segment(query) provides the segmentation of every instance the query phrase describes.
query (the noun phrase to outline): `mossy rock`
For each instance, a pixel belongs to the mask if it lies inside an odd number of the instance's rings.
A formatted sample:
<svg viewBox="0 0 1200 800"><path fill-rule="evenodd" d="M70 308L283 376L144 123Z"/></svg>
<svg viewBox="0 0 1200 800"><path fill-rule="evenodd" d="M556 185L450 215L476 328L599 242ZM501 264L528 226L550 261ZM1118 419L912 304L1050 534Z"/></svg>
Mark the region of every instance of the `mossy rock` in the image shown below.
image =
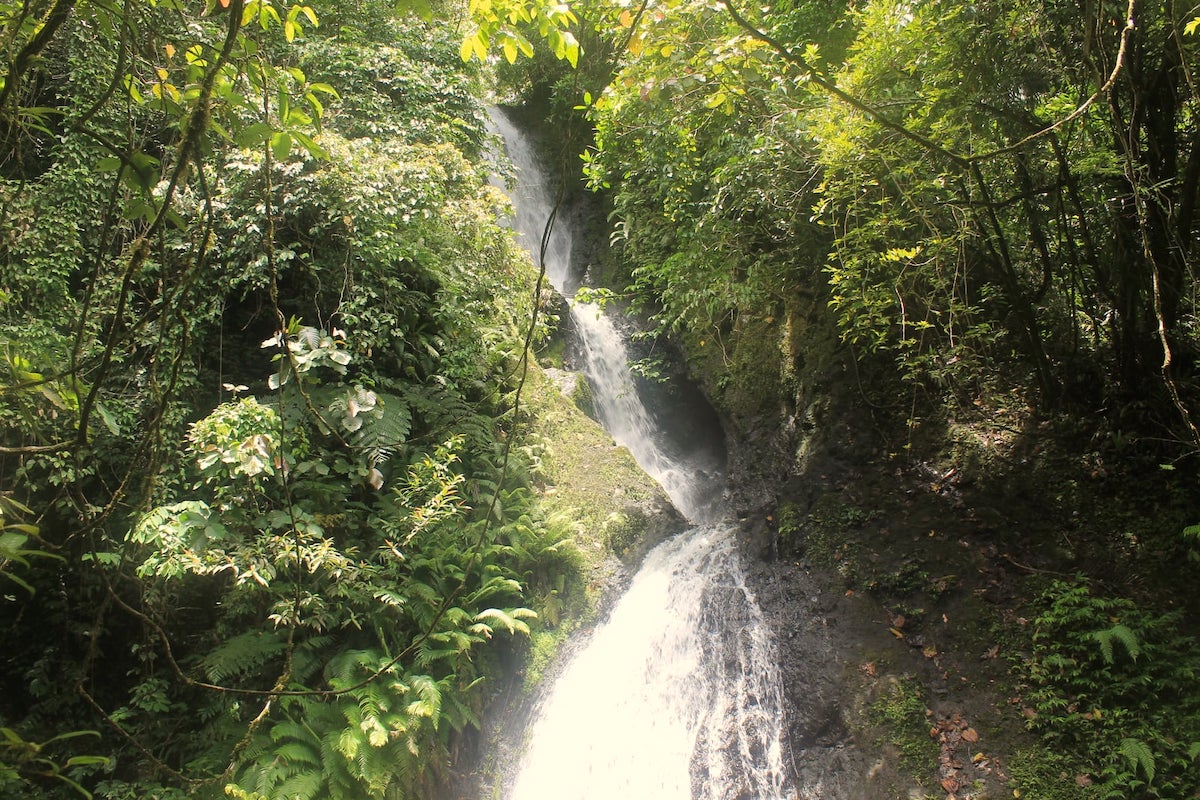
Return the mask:
<svg viewBox="0 0 1200 800"><path fill-rule="evenodd" d="M617 446L609 435L578 406L579 398L591 396L584 380L577 381L572 397L563 396L554 379L571 373L530 368L526 406L531 427L530 438L545 444L540 479L543 504L549 513L565 513L573 519L577 532L576 541L590 568L597 569L608 557L635 549L641 540L657 541L665 535L682 530L685 523L657 483L640 468L627 449ZM612 518L614 512L624 517L619 534L614 536Z"/></svg>
<svg viewBox="0 0 1200 800"><path fill-rule="evenodd" d="M565 370L551 367L543 369L546 377L550 379L561 394L568 399L581 411L594 420L596 419L595 404L595 397L591 386L585 375L579 372Z"/></svg>

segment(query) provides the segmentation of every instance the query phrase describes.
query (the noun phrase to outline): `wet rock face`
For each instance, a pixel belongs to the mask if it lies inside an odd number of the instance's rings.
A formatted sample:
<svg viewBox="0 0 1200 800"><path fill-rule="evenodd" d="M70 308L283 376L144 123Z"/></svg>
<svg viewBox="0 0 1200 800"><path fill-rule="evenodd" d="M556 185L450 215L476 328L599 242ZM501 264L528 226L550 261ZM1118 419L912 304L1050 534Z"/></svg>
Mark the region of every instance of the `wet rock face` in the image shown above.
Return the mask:
<svg viewBox="0 0 1200 800"><path fill-rule="evenodd" d="M845 711L857 702L843 678L852 667L846 663L840 612L835 591L805 567L791 562L767 561L760 558L747 564L748 576L767 619L775 633L779 667L788 704L788 731L793 783L800 798L820 797L824 800L868 800L882 795L873 794L867 778L872 766L871 757L856 744L847 726Z"/></svg>
<svg viewBox="0 0 1200 800"><path fill-rule="evenodd" d="M788 741L794 785L801 800L897 800L917 788L898 766L898 753L888 753L862 735L861 718L867 701L857 674L863 643L875 643L883 629L871 615L874 606L861 598L847 595L840 576L805 559L801 532L781 530L780 509L789 505L800 521L821 498L842 493L855 479L857 464L869 459L867 438L856 433L850 403L816 421L797 410L798 403L779 402L777 414L744 417L731 422L729 473L731 499L743 525L742 545L749 581L774 632L784 690L788 700Z"/></svg>
<svg viewBox="0 0 1200 800"><path fill-rule="evenodd" d="M570 401L581 411L595 420L594 398L586 376L579 372L549 367L543 370L561 394Z"/></svg>

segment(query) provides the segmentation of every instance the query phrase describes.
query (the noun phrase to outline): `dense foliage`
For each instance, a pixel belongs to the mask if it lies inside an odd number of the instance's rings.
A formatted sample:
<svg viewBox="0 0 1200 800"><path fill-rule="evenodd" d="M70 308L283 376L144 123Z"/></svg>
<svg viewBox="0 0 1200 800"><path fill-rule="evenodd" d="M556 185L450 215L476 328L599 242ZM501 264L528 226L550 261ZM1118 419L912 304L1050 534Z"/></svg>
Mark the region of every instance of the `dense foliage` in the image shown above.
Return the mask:
<svg viewBox="0 0 1200 800"><path fill-rule="evenodd" d="M463 26L476 55L515 36L511 23L536 20L562 57L575 57L569 13L558 6L498 4L485 15L414 3L415 16L397 16L391 4L236 0L112 4L59 0L0 4L7 70L0 80L0 202L5 210L0 262L0 566L4 654L0 664L0 794L11 796L318 798L403 797L446 778L458 731L473 726L511 635L527 634L538 592L547 595L568 562L563 523L545 519L528 487L534 464L516 435L514 412L534 316L534 275L497 222L505 201L490 185L480 64L463 60Z"/></svg>
<svg viewBox="0 0 1200 800"><path fill-rule="evenodd" d="M1026 459L1051 450L1066 460L1120 463L1146 535L1128 536L1115 519L1088 536L1098 578L1120 563L1121 581L1056 583L1043 601L1015 672L1052 759L1030 759L1013 787L1029 796L1050 796L1061 773L1070 777L1067 796L1187 797L1200 786L1200 739L1186 607L1195 610L1176 512L1158 512L1156 503L1193 504L1200 444L1196 278L1200 168L1197 11L1190 5L1167 2L1074 3L1015 0L714 3L668 0L640 4L580 3L579 16L600 23L619 58L607 89L573 97L596 126L595 146L582 158L591 186L608 190L621 269L611 286L646 311L659 333L675 337L734 424L760 432L760 416L784 412L791 430L819 428L821 385L854 379L892 453L912 453L948 429L985 443L991 429L1022 442ZM848 373L838 376L820 331L835 324ZM1025 546L1052 559L1053 543L1032 541ZM1124 560L1133 547L1145 554L1137 565Z"/></svg>
<svg viewBox="0 0 1200 800"><path fill-rule="evenodd" d="M531 275L494 221L503 204L487 183L487 134L479 98L490 58L507 86L546 99L560 118L578 104L596 129L583 166L593 186L607 188L628 296L695 355L728 371L710 386L729 411L738 393L769 406L755 375L796 356L804 307L827 306L854 361L888 360L911 393L893 404L903 416L985 414L1002 397L1030 422L1061 413L1074 434L1135 450L1143 465L1193 471L1199 450L1196 302L1200 141L1196 10L1176 3L956 2L578 2L400 3L371 0L154 0L116 4L79 0L0 0L0 233L0 624L0 793L110 797L401 797L426 792L449 771L459 731L476 723L487 679L541 604L562 588L565 530L542 512L529 487L538 462L516 433L523 358L537 330ZM1019 673L1036 729L1056 748L1054 760L1030 758L1024 785L1039 788L1038 771L1087 770L1094 796L1188 797L1196 792L1197 708L1187 684L1197 671L1179 611L1150 610L1079 580L1053 585L1039 604ZM778 340L735 363L735 346L771 330Z"/></svg>
<svg viewBox="0 0 1200 800"><path fill-rule="evenodd" d="M1086 581L1055 581L1039 599L1039 614L1033 621L1033 649L1022 666L1029 681L1023 688L1031 727L1042 733L1060 759L1059 767L1080 763L1095 765L1097 777L1075 783L1076 796L1103 798L1148 797L1186 797L1195 793L1195 763L1200 752L1200 711L1194 686L1199 666L1195 638L1183 624L1184 612L1178 609L1158 614L1124 598L1105 597Z"/></svg>
<svg viewBox="0 0 1200 800"><path fill-rule="evenodd" d="M1194 60L1198 47L1187 10L1170 3L1136 5L1136 16L1116 4L1096 4L1082 17L1076 4L1008 2L784 3L762 7L674 2L649 7L630 39L630 56L613 84L593 105L599 151L587 158L594 182L613 185L618 226L638 293L657 302L663 326L719 333L732 330L740 317L776 316L789 298L825 282L844 340L863 353L888 353L908 378L937 396L947 390L967 398L1000 369L1037 407L1103 410L1117 428L1131 427L1180 441L1173 455L1196 448L1193 301L1197 187Z"/></svg>

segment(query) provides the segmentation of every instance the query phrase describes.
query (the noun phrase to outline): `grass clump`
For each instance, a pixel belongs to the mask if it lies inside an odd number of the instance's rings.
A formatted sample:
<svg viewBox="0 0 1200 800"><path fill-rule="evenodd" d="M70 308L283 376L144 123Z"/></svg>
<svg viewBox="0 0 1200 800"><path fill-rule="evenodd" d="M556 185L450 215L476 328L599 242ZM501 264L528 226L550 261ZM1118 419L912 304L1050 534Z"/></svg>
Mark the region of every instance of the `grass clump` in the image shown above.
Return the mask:
<svg viewBox="0 0 1200 800"><path fill-rule="evenodd" d="M929 735L929 716L923 686L912 677L906 676L888 681L883 687L880 695L869 704L867 711L868 719L881 729L881 738L894 744L900 750L902 763L914 776L928 772L928 766L936 762L940 751L939 746Z"/></svg>

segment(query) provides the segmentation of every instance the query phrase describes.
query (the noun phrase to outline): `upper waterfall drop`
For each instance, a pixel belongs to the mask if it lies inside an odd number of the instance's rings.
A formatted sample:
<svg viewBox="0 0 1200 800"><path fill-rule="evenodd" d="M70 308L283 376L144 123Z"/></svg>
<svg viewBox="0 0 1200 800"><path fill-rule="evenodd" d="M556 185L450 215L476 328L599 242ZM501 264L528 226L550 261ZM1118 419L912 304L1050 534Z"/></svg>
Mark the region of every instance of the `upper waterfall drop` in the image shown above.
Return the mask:
<svg viewBox="0 0 1200 800"><path fill-rule="evenodd" d="M705 522L720 518L723 481L721 470L723 451L718 424L713 418L710 431L693 432L685 442L673 441L649 409L628 365L630 359L625 339L612 316L595 304L578 302L571 297L581 284L572 270L572 232L565 220L557 220L547 230L547 220L556 213L559 190L540 167L540 160L531 143L498 108L491 113L492 124L503 140L509 158L519 175L514 185L508 188L514 209L513 228L518 240L538 262L540 254L550 284L566 298L582 352L582 370L592 389L598 419L617 443L629 449L640 466L660 484L678 510L691 522Z"/></svg>
<svg viewBox="0 0 1200 800"><path fill-rule="evenodd" d="M511 800L806 800L819 797L819 787L792 788L785 765L783 694L770 633L742 567L736 545L736 526L723 506L723 480L700 430L675 442L648 407L628 367L626 344L611 314L595 306L570 303L586 376L591 385L598 416L616 442L628 448L645 471L659 482L680 511L698 526L653 548L608 617L578 649L539 706L531 727L527 750L505 796ZM571 231L562 219L545 232L557 194L548 182L529 141L500 110L491 115L519 177L511 189L517 233L537 261L544 241L544 269L560 293L578 288L571 270ZM719 445L720 430L708 430L708 443Z"/></svg>
<svg viewBox="0 0 1200 800"><path fill-rule="evenodd" d="M491 108L489 115L490 128L502 139L508 159L519 172L516 182L505 188L512 200L513 214L511 225L517 240L534 258L535 264L541 261L551 284L558 292L569 298L580 284L571 274L572 237L570 227L564 224L546 225L549 217L556 207L560 188L552 183L540 167L541 159L535 151L532 141L520 133L501 109Z"/></svg>

